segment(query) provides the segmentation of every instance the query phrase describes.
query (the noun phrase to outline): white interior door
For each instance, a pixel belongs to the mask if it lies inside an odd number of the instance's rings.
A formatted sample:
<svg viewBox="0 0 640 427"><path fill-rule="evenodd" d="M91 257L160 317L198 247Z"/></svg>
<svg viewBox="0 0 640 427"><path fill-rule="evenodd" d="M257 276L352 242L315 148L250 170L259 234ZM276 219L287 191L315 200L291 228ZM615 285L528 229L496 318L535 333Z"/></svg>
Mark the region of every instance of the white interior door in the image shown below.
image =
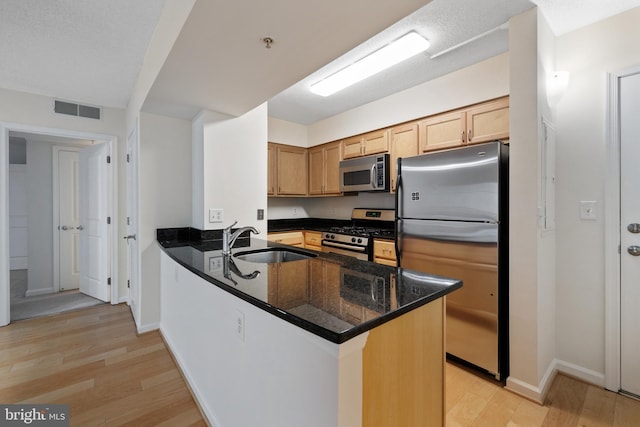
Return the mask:
<svg viewBox="0 0 640 427"><path fill-rule="evenodd" d="M620 112L621 194L620 218L621 222L620 236L621 240L621 285L620 289L621 305L621 333L620 337L621 347L621 390L640 396L640 251L640 167L640 121L638 117L640 113L640 73L620 78Z"/></svg>
<svg viewBox="0 0 640 427"><path fill-rule="evenodd" d="M138 278L139 266L138 239L137 241L138 229L138 166L137 143L137 124L128 136L127 143L127 236L125 236L128 246L128 270L129 302L133 315L137 323L140 318L139 308L140 306L140 294Z"/></svg>
<svg viewBox="0 0 640 427"><path fill-rule="evenodd" d="M79 285L81 292L104 301L110 301L110 281L108 267L109 262L108 213L108 183L107 158L109 154L109 145L104 143L82 149L80 153L79 175L80 179L80 281Z"/></svg>
<svg viewBox="0 0 640 427"><path fill-rule="evenodd" d="M80 268L79 251L80 237L79 198L79 155L77 149L67 150L68 149L57 150L58 176L58 226L54 232L58 232L59 286L60 291L79 288Z"/></svg>

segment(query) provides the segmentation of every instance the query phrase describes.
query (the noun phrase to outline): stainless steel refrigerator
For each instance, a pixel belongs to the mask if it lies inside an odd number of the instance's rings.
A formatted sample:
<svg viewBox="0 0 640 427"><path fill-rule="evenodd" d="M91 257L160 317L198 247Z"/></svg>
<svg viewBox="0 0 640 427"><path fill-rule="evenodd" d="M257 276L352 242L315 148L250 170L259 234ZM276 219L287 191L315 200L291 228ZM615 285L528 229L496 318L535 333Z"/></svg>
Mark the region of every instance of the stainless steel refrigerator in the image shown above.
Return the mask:
<svg viewBox="0 0 640 427"><path fill-rule="evenodd" d="M449 355L473 365L503 381L507 378L509 368L508 351L508 146L499 141L411 157L398 159L396 202L396 249L399 266L463 280L463 287L446 297L446 350Z"/></svg>

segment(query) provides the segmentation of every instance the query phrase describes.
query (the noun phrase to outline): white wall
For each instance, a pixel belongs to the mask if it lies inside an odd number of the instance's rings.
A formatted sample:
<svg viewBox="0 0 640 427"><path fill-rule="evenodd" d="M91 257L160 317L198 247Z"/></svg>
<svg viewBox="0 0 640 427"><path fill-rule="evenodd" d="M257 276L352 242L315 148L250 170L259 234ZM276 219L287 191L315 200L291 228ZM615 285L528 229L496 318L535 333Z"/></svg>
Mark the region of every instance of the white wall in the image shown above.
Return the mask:
<svg viewBox="0 0 640 427"><path fill-rule="evenodd" d="M604 374L604 309L605 305L604 246L605 226L604 219L604 190L606 159L606 111L607 99L605 73L640 65L640 25L640 7L557 38L557 67L570 72L570 80L566 93L557 105L557 162L558 171L557 202L557 265L557 358L581 368L583 373L597 379ZM579 220L579 204L581 200L598 201L596 221Z"/></svg>
<svg viewBox="0 0 640 427"><path fill-rule="evenodd" d="M28 233L28 253L31 260L28 272L28 283L27 296L53 292L53 227L52 223L53 213L52 166L52 144L47 142L37 142L27 141L27 186L28 208L28 221L30 225Z"/></svg>
<svg viewBox="0 0 640 427"><path fill-rule="evenodd" d="M268 119L268 141L289 145L303 147L308 147L307 126L270 117Z"/></svg>
<svg viewBox="0 0 640 427"><path fill-rule="evenodd" d="M149 330L155 328L160 320L160 251L156 241L156 228L183 227L190 223L191 214L191 121L150 114L142 113L140 117L140 137L139 166L140 170L139 195L140 216L139 229L139 249L141 254L140 283L140 319L135 319L139 330Z"/></svg>
<svg viewBox="0 0 640 427"><path fill-rule="evenodd" d="M200 145L202 144L202 156L197 161L202 162L202 178L194 174L194 182L202 182L203 188L195 194L203 194L203 202L194 198L193 227L204 230L223 229L238 220L236 227L253 226L266 233L267 206L267 103L258 107L239 117L223 117L219 114L208 112L201 113L194 121L194 126L203 126L202 141L197 140L201 136L194 133L194 153L200 153ZM223 209L224 219L223 223L209 223L209 212L210 208ZM264 209L265 220L257 220L257 209ZM201 165L194 165L194 171L199 171Z"/></svg>

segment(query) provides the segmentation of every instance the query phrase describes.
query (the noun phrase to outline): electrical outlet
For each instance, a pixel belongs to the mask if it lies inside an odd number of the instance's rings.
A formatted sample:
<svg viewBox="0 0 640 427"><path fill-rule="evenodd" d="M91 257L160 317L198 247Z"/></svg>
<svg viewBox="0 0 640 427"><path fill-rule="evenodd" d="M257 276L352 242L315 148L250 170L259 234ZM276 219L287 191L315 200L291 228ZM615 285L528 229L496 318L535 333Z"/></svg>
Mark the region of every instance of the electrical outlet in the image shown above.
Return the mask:
<svg viewBox="0 0 640 427"><path fill-rule="evenodd" d="M209 258L209 272L213 273L222 271L223 269L223 258L221 257L213 257Z"/></svg>
<svg viewBox="0 0 640 427"><path fill-rule="evenodd" d="M235 330L235 334L238 339L243 342L245 341L245 320L244 313L239 310L236 310L235 325L234 324Z"/></svg>
<svg viewBox="0 0 640 427"><path fill-rule="evenodd" d="M223 209L220 209L213 208L209 209L209 222L212 223L222 223L224 220Z"/></svg>
<svg viewBox="0 0 640 427"><path fill-rule="evenodd" d="M264 220L264 209L257 209L257 220Z"/></svg>
<svg viewBox="0 0 640 427"><path fill-rule="evenodd" d="M293 208L292 209L292 214L293 216L297 216L297 208L295 207Z"/></svg>

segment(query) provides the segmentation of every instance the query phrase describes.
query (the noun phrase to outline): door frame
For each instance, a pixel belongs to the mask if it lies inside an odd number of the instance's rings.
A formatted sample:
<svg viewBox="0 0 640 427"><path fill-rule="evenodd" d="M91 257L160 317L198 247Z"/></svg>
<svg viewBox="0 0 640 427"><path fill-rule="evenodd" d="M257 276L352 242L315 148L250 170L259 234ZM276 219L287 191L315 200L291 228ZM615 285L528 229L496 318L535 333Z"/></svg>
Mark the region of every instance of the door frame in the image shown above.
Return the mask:
<svg viewBox="0 0 640 427"><path fill-rule="evenodd" d="M112 166L109 170L108 177L109 192L108 197L109 215L111 219L111 230L110 237L111 241L108 265L112 282L110 295L111 305L119 302L118 293L118 225L117 169L118 165L117 146L117 136L92 132L86 132L6 122L0 122L0 167L0 216L0 326L4 326L10 323L10 308L9 227L8 175L9 155L9 132L13 131L89 140L94 140L109 144Z"/></svg>
<svg viewBox="0 0 640 427"><path fill-rule="evenodd" d="M621 325L620 321L621 309L621 295L620 291L621 281L620 265L621 261L620 211L621 167L620 162L621 142L620 127L619 123L620 115L619 103L620 99L620 79L631 75L640 73L640 65L613 72L607 73L607 107L606 128L607 158L605 184L605 330L605 388L615 392L620 391L621 379Z"/></svg>
<svg viewBox="0 0 640 427"><path fill-rule="evenodd" d="M53 189L53 228L54 232L53 237L53 288L54 292L60 292L60 264L59 235L56 231L57 228L60 223L59 219L60 215L59 208L59 198L60 194L59 181L59 174L58 157L60 151L74 151L79 152L82 146L74 146L52 145L52 163L53 177L52 181Z"/></svg>

